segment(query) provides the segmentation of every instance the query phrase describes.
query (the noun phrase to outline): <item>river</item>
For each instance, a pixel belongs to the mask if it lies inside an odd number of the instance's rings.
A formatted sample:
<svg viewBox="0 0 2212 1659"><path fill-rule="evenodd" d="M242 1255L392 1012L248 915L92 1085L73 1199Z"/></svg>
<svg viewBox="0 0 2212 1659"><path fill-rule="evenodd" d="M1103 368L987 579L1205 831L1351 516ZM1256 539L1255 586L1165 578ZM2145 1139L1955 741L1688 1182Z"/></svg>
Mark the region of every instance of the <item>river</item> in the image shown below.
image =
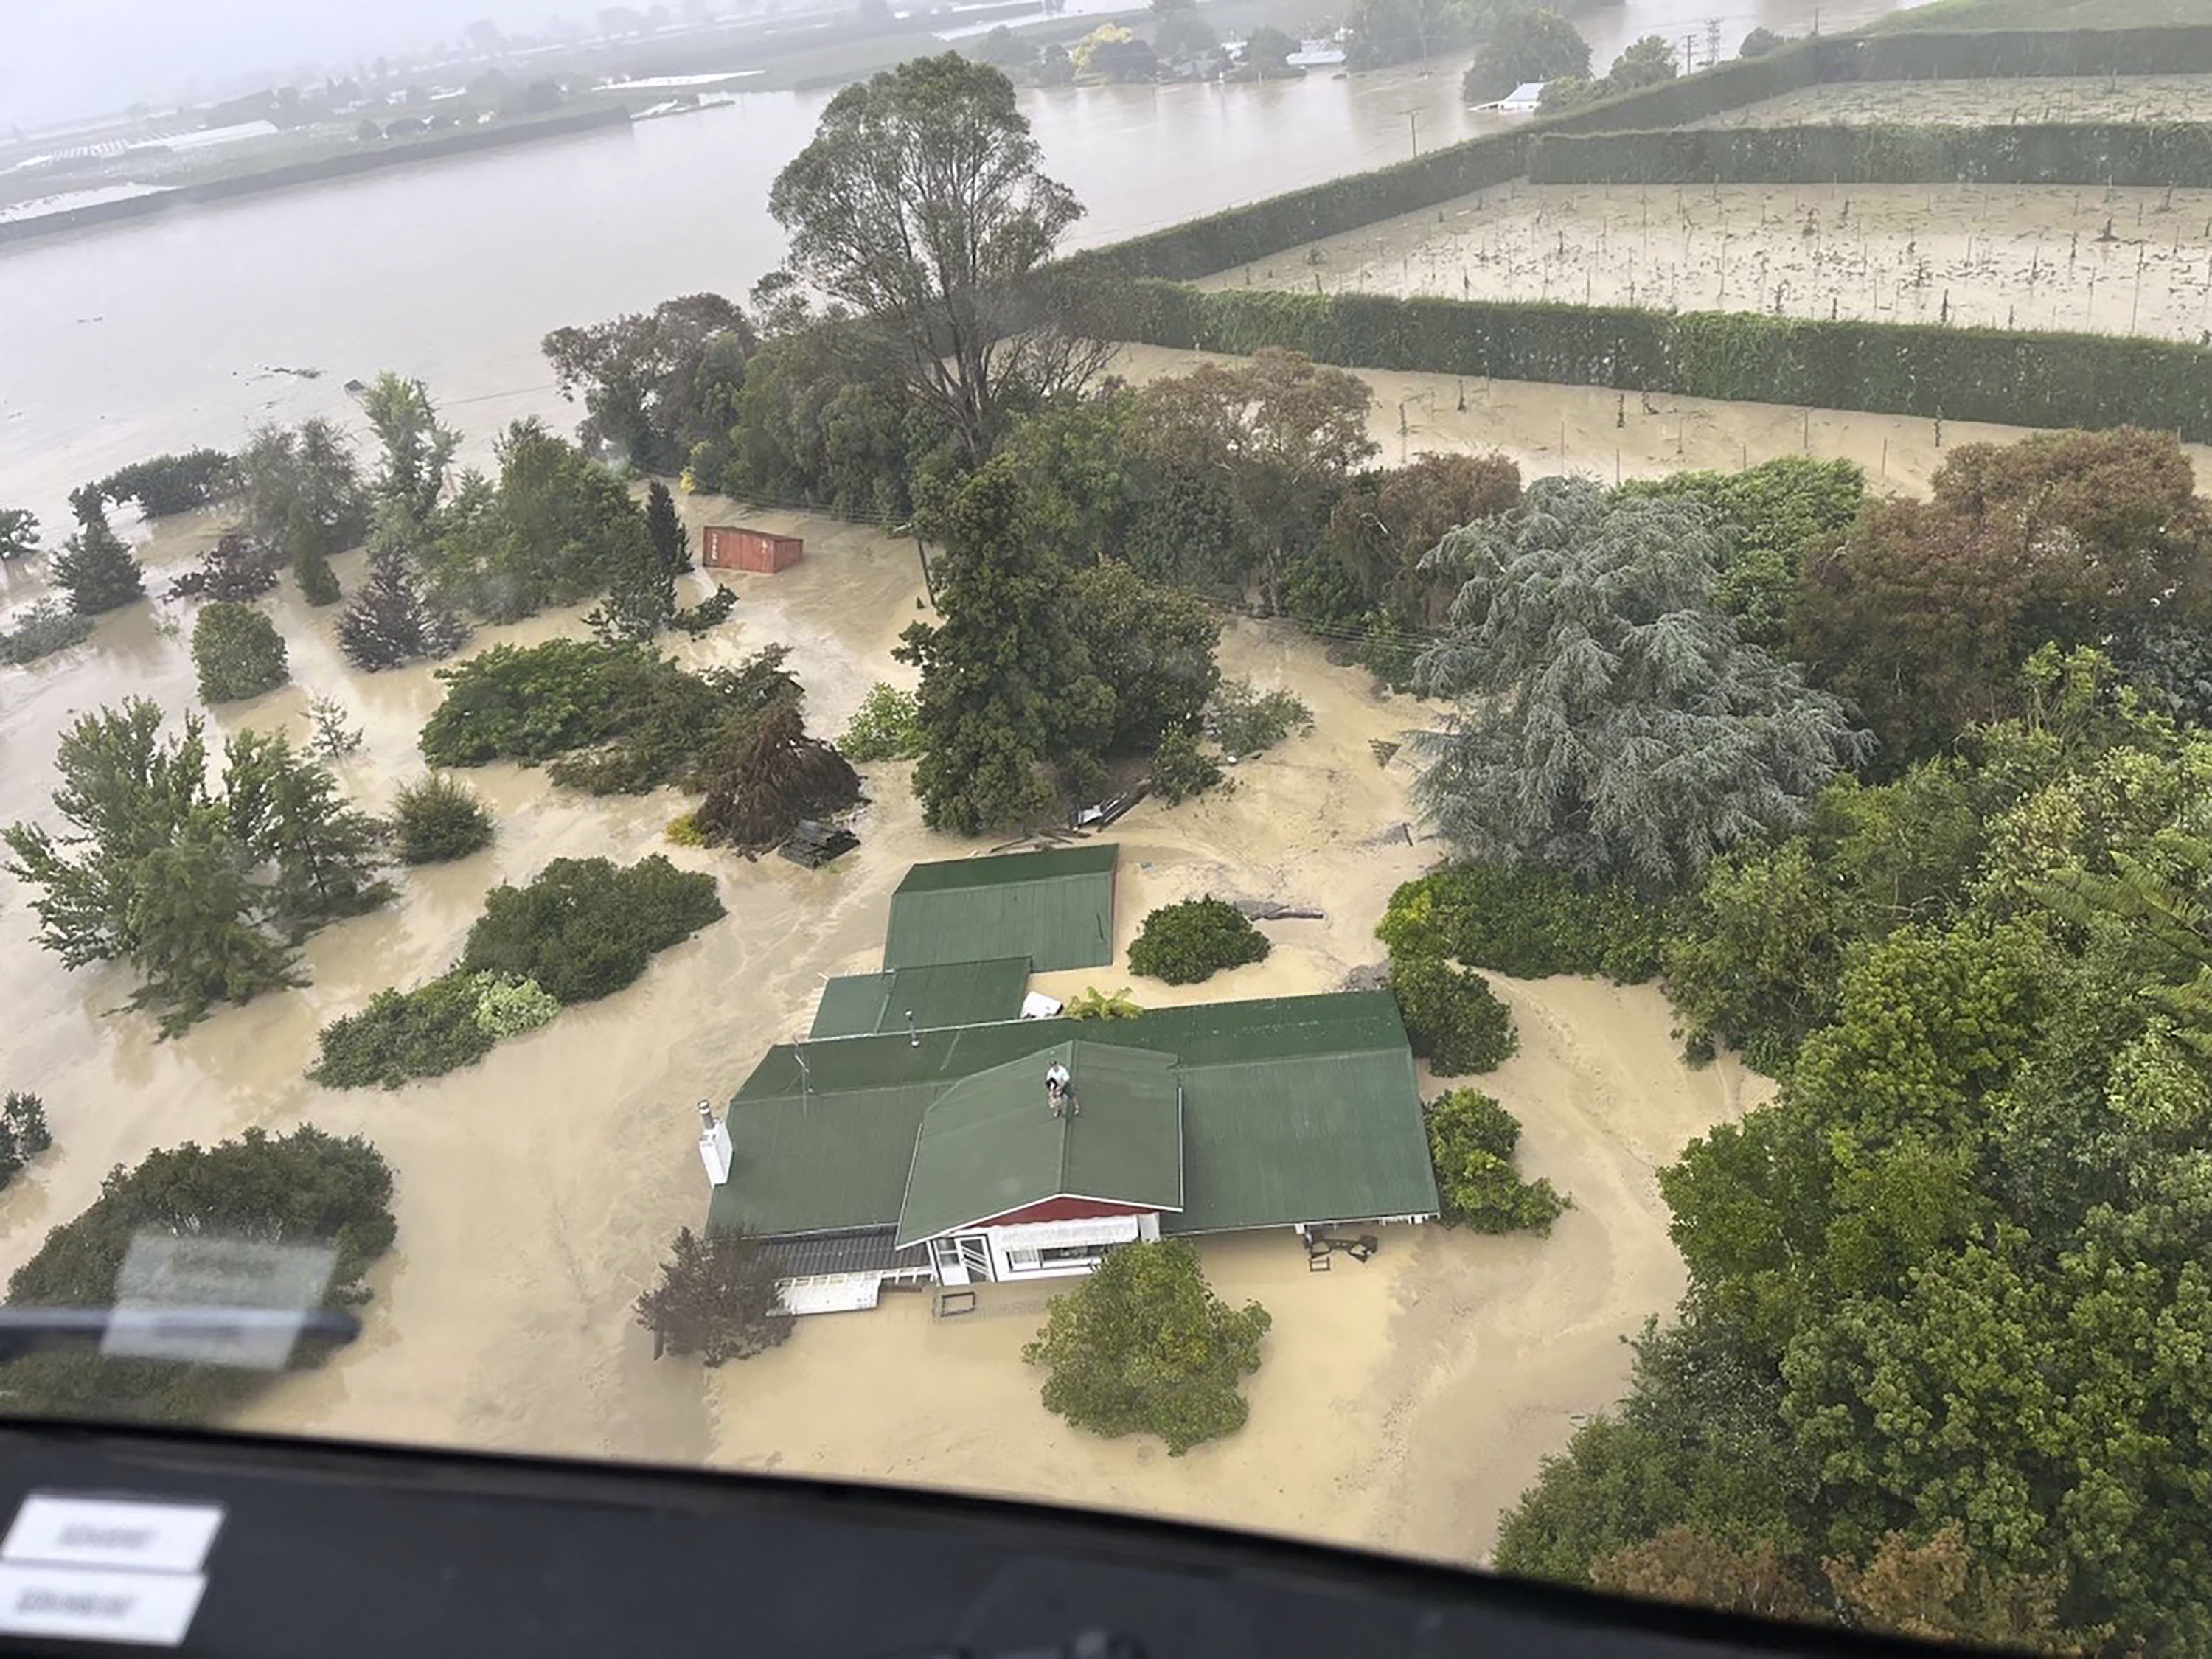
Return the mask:
<svg viewBox="0 0 2212 1659"><path fill-rule="evenodd" d="M0 256L0 504L27 506L58 528L72 486L149 453L200 444L234 448L260 422L357 415L342 384L388 368L422 377L480 447L490 430L526 412L565 419L537 345L548 330L646 307L676 293L711 289L740 299L780 256L781 234L764 207L775 173L809 140L829 93L749 94L728 108L276 193L23 247ZM1403 157L1487 130L1503 118L1467 112L1457 94L1465 54L1421 66L1289 82L1036 89L1022 94L1050 170L1088 206L1073 240L1092 246ZM1583 20L1600 65L1636 34L1704 35L1702 0L1630 0ZM1725 52L1753 24L1799 33L1812 22L1815 0L1751 0L1753 9L1720 16ZM1844 27L1895 9L1897 0L1821 0L1823 27Z"/></svg>

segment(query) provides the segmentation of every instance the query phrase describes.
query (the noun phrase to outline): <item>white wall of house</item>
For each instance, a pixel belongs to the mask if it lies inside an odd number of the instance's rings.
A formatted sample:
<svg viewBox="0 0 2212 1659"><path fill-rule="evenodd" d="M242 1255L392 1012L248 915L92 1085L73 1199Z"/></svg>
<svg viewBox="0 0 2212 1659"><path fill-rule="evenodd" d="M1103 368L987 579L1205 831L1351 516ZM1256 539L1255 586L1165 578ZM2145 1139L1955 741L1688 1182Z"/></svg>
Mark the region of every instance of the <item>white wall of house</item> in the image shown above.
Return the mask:
<svg viewBox="0 0 2212 1659"><path fill-rule="evenodd" d="M1091 1272L1108 1246L1159 1237L1159 1218L1155 1212L981 1228L934 1240L932 1249L939 1282L950 1285L1073 1276Z"/></svg>

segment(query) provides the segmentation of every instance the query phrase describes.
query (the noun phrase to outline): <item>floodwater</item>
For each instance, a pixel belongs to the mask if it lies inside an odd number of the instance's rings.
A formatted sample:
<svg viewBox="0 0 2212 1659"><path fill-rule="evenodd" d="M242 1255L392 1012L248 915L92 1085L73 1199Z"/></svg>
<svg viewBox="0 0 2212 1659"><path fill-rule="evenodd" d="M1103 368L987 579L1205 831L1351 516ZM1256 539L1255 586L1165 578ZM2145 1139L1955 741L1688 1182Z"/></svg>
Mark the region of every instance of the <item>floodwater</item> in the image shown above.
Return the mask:
<svg viewBox="0 0 2212 1659"><path fill-rule="evenodd" d="M141 1017L109 1014L130 988L119 969L65 972L32 945L26 893L0 876L0 993L12 1011L0 1082L43 1093L58 1143L0 1197L0 1273L93 1199L106 1172L158 1146L313 1124L369 1137L396 1169L397 1249L372 1272L363 1339L319 1370L283 1378L236 1418L241 1428L850 1475L1165 1512L1472 1562L1487 1555L1498 1513L1581 1421L1626 1389L1629 1334L1673 1304L1684 1282L1654 1173L1691 1138L1762 1099L1766 1085L1728 1060L1695 1072L1682 1062L1658 991L1563 980L1498 982L1522 1034L1521 1053L1480 1081L1524 1121L1521 1161L1575 1199L1548 1239L1393 1230L1377 1261L1313 1276L1287 1233L1207 1241L1204 1258L1224 1295L1260 1299L1275 1315L1245 1431L1174 1461L1155 1442L1093 1440L1045 1413L1018 1352L1042 1311L1035 1287L995 1287L986 1317L938 1325L920 1297L805 1322L784 1349L715 1372L652 1355L629 1310L679 1225L697 1224L706 1201L690 1102L726 1098L767 1045L803 1033L823 977L876 961L890 891L910 862L978 850L922 828L902 764L870 768L860 849L823 871L665 847L660 834L684 797L593 799L553 788L542 772L500 764L465 774L499 817L495 846L455 864L401 872L392 907L324 930L305 952L312 984L221 1012L166 1044ZM1382 957L1372 928L1392 888L1433 862L1436 846L1393 831L1409 819L1407 758L1376 750L1432 712L1383 695L1280 625L1235 621L1223 643L1225 670L1304 697L1316 725L1233 771L1234 787L1174 809L1146 801L1122 820L1115 967L1042 980L1056 994L1130 984L1140 1003L1327 991ZM394 1091L325 1090L305 1080L318 1027L388 984L416 982L450 960L492 883L525 879L552 856L657 852L715 874L730 915L653 960L638 984L497 1048L481 1065ZM776 577L732 576L742 601L731 623L677 652L690 664L723 663L772 641L793 646L814 730L837 732L872 680L909 676L887 653L921 598L913 546L818 520L767 514L766 525L805 536L806 562ZM70 714L131 684L179 715L194 706L178 606L145 605L101 621L92 643L10 678L0 721L0 821L44 810L54 738ZM308 695L337 697L368 738L340 778L372 809L420 769L414 738L439 693L428 667L356 676L332 649L330 614L305 610L287 582L268 605L289 647L295 682L213 722L303 733ZM1322 919L1269 923L1273 954L1198 988L1138 981L1120 964L1149 908L1204 892L1318 907ZM209 541L211 525L167 525L148 552L161 580ZM566 611L479 635L476 647L574 629ZM695 528L730 505L693 497L684 507Z"/></svg>
<svg viewBox="0 0 2212 1659"><path fill-rule="evenodd" d="M2063 185L1532 185L1523 180L1364 227L1217 275L1206 285L1643 307L1666 310L1753 312L1806 318L2111 333L2196 342L2212 337L2212 191Z"/></svg>
<svg viewBox="0 0 2212 1659"><path fill-rule="evenodd" d="M70 487L147 454L204 444L234 448L260 422L356 415L341 385L390 368L425 379L458 423L485 433L524 413L561 414L538 343L549 330L647 307L672 294L710 289L740 299L780 256L782 236L764 207L775 173L808 141L829 93L742 94L732 107L214 205L173 219L114 227L0 252L0 501L59 522ZM1051 170L1089 209L1073 241L1093 246L1404 157L1493 128L1507 118L1470 113L1459 100L1464 54L1368 75L1247 84L1035 89L1021 95ZM1705 45L1700 0L1628 0L1581 20L1601 66L1629 39L1650 30ZM1896 0L1758 0L1749 10L1719 14L1723 56L1753 24L1802 33L1819 14L1826 27L1846 27L1897 9Z"/></svg>

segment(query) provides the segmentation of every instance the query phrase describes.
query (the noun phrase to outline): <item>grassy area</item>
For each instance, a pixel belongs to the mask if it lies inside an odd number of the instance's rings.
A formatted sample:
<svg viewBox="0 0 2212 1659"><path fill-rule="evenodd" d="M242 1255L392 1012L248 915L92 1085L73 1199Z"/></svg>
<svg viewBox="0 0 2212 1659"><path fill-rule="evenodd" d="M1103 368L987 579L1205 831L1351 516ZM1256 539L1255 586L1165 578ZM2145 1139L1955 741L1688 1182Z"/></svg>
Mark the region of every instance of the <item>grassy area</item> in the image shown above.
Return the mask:
<svg viewBox="0 0 2212 1659"><path fill-rule="evenodd" d="M2203 0L1937 0L1933 3L1890 15L1875 27L1886 31L2112 28L2203 23L2212 20Z"/></svg>

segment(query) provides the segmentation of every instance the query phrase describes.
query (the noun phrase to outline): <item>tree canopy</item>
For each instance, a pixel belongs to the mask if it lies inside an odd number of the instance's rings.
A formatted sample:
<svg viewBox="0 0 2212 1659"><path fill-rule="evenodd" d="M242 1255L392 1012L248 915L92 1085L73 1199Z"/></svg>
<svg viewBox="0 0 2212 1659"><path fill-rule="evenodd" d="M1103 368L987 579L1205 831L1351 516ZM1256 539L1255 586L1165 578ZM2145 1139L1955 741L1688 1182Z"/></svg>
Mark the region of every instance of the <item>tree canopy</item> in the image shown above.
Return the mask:
<svg viewBox="0 0 2212 1659"><path fill-rule="evenodd" d="M9 872L33 886L41 944L72 968L103 959L129 961L142 981L131 1005L159 1010L165 1035L184 1029L218 1001L243 1002L261 991L297 982L292 946L316 927L382 904L391 891L377 877L381 827L345 805L328 770L295 754L284 738L241 732L227 744L221 797L208 791L204 725L187 715L179 738L164 738L160 707L140 698L122 706L80 717L61 738L54 808L67 827L58 837L41 825L20 822L6 829Z"/></svg>
<svg viewBox="0 0 2212 1659"><path fill-rule="evenodd" d="M824 110L814 139L776 176L769 206L791 241L776 286L800 285L876 324L890 349L900 354L909 392L942 416L975 462L987 456L1014 402L1081 383L1097 356L1050 331L1016 327L1021 287L1082 212L1071 191L1040 172L1041 152L1003 72L950 52L910 60L838 92Z"/></svg>
<svg viewBox="0 0 2212 1659"><path fill-rule="evenodd" d="M1256 1302L1233 1310L1208 1285L1188 1241L1164 1240L1115 1247L1076 1288L1053 1298L1045 1327L1023 1352L1028 1363L1048 1370L1042 1403L1073 1425L1109 1438L1133 1432L1158 1435L1173 1456L1242 1427L1249 1413L1238 1383L1258 1368L1270 1316Z"/></svg>
<svg viewBox="0 0 2212 1659"><path fill-rule="evenodd" d="M9 1278L7 1301L13 1306L105 1307L115 1302L118 1273L134 1239L143 1234L246 1238L276 1243L327 1246L336 1259L317 1305L343 1309L368 1300L362 1276L395 1242L392 1170L374 1148L359 1138L338 1139L308 1125L281 1136L249 1127L238 1140L154 1152L128 1172L118 1165L90 1207L50 1232L41 1248ZM0 1367L0 1389L10 1412L38 1416L206 1425L268 1386L272 1374L249 1369L110 1356L90 1351L34 1354ZM292 1356L295 1367L316 1363L321 1353L307 1349Z"/></svg>
<svg viewBox="0 0 2212 1659"><path fill-rule="evenodd" d="M560 328L546 335L542 347L564 398L581 397L586 413L577 435L588 452L605 447L641 469L673 472L684 464L693 446L730 425L733 401L758 338L737 304L709 292L673 297L644 313L628 313L601 324Z"/></svg>
<svg viewBox="0 0 2212 1659"><path fill-rule="evenodd" d="M776 1286L783 1270L779 1260L762 1249L756 1236L738 1229L710 1231L702 1237L686 1226L673 1241L672 1260L661 1264L658 1283L640 1295L635 1308L635 1319L678 1356L697 1355L708 1367L753 1357L790 1339L794 1321L781 1305Z"/></svg>
<svg viewBox="0 0 2212 1659"><path fill-rule="evenodd" d="M1794 668L1743 642L1711 599L1717 545L1708 516L1690 503L1607 492L1588 480L1549 477L1532 484L1521 510L1452 533L1430 555L1430 568L1462 574L1448 635L1421 658L1416 675L1425 691L1462 699L1447 726L1415 737L1425 763L1416 797L1449 840L1473 857L1516 860L1589 879L1622 874L1662 888L1698 870L1716 854L1768 828L1794 824L1821 784L1869 752L1833 697L1805 688Z"/></svg>
<svg viewBox="0 0 2212 1659"><path fill-rule="evenodd" d="M1590 47L1570 21L1556 10L1542 7L1510 12L1493 25L1474 64L1467 70L1462 87L1463 100L1473 104L1502 99L1524 82L1544 82L1566 76L1588 76L1590 65Z"/></svg>

